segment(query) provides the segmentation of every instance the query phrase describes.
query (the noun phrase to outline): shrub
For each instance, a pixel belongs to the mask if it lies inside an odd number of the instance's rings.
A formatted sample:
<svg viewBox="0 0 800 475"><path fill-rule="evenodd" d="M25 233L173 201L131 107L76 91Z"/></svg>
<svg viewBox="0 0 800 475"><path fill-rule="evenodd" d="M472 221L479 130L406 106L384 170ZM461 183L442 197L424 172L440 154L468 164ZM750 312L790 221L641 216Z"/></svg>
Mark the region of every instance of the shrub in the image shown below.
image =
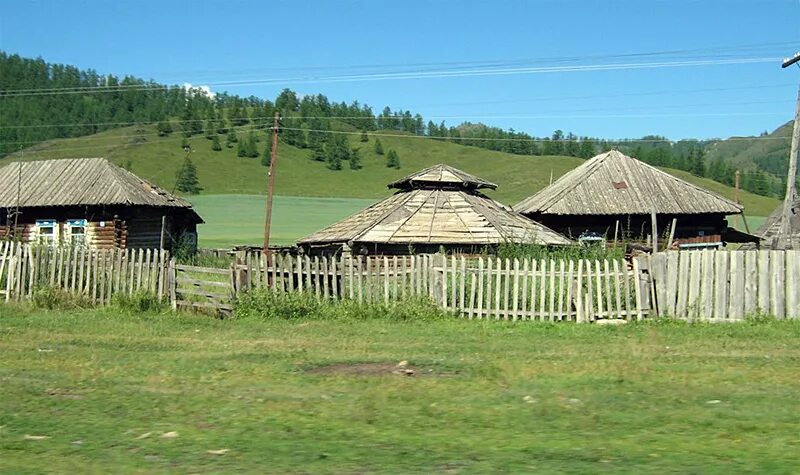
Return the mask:
<svg viewBox="0 0 800 475"><path fill-rule="evenodd" d="M166 304L162 301L152 292L140 290L131 295L121 294L114 295L112 298L112 304L117 308L123 311L132 313L155 312L160 312L166 310Z"/></svg>
<svg viewBox="0 0 800 475"><path fill-rule="evenodd" d="M87 308L92 306L91 302L85 299L84 295L73 295L59 288L48 287L35 290L32 296L32 305L36 308L52 310L55 309L61 309L65 310L70 309Z"/></svg>
<svg viewBox="0 0 800 475"><path fill-rule="evenodd" d="M317 318L326 318L321 313L331 310L318 301L312 293L296 292L284 294L265 289L254 289L239 296L234 307L234 316L241 318L286 319Z"/></svg>

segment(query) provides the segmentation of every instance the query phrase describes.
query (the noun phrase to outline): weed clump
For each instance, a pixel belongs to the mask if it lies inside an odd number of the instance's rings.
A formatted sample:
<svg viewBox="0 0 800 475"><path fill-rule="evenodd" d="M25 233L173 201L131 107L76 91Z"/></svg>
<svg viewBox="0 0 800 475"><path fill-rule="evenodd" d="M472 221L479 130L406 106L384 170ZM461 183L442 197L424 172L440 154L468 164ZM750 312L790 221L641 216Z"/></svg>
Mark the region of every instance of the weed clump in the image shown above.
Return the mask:
<svg viewBox="0 0 800 475"><path fill-rule="evenodd" d="M117 294L112 297L112 302L113 306L122 311L130 313L157 312L163 312L166 308L166 304L158 296L151 292L140 290L130 295L122 294Z"/></svg>
<svg viewBox="0 0 800 475"><path fill-rule="evenodd" d="M83 295L73 295L60 288L50 287L36 289L32 296L31 302L34 308L52 310L67 310L88 308L92 307L91 302L86 299Z"/></svg>
<svg viewBox="0 0 800 475"><path fill-rule="evenodd" d="M307 319L326 320L348 320L355 321L378 320L402 322L407 321L427 321L448 318L449 314L436 307L430 300L421 298L411 298L393 304L375 303L361 303L349 300L339 301L323 301L311 293L303 292L281 293L263 289L254 289L239 296L234 306L234 318L280 319L285 320Z"/></svg>

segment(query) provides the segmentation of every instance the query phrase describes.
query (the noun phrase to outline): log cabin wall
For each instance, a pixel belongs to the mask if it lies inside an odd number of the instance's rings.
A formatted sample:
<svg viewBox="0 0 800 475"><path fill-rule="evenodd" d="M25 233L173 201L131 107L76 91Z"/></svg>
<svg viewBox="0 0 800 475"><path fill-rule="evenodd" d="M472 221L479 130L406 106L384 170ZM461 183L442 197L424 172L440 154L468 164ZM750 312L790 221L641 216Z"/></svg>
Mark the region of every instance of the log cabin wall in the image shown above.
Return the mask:
<svg viewBox="0 0 800 475"><path fill-rule="evenodd" d="M97 249L124 248L158 248L161 243L162 217L166 215L166 227L164 231L164 244L166 249L171 249L173 244L181 235L188 234L196 243L196 224L192 219L192 215L179 208L127 207L50 207L22 209L18 219L16 233L10 233L11 225L6 217L0 218L0 239L16 236L20 241L30 243L40 240L40 235L36 224L37 220L55 220L54 241L61 243L76 242L72 239L70 221L85 220L84 237L77 241Z"/></svg>
<svg viewBox="0 0 800 475"><path fill-rule="evenodd" d="M651 219L649 215L565 215L533 214L531 218L573 239L587 231L596 233L609 239L613 239L617 220L620 224L618 239L642 240L651 234ZM727 227L727 221L724 214L700 214L696 215L657 215L657 229L660 236L668 232L673 218L677 219L675 238L691 238L699 236L721 234Z"/></svg>

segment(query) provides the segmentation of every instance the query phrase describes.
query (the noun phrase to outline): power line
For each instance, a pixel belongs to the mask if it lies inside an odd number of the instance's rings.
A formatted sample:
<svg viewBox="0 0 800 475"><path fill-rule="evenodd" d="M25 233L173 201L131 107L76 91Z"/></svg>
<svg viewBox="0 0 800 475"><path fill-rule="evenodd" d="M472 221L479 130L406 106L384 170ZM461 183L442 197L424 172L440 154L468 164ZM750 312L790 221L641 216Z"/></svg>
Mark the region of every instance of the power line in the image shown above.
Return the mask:
<svg viewBox="0 0 800 475"><path fill-rule="evenodd" d="M258 80L210 82L205 86L234 86L280 84L290 82L296 84L394 80L470 77L528 74L545 74L575 72L590 72L641 69L659 69L664 68L754 64L772 62L781 58L773 57L758 57L756 58L745 58L652 62L648 63L616 63L585 65L534 67L498 68L499 67L450 70L444 69L424 71L396 72L314 77L272 78ZM120 92L119 85L110 87L62 89L54 90L18 90L4 91L0 97L5 98L70 94ZM135 86L124 90L128 91L165 89L170 86Z"/></svg>

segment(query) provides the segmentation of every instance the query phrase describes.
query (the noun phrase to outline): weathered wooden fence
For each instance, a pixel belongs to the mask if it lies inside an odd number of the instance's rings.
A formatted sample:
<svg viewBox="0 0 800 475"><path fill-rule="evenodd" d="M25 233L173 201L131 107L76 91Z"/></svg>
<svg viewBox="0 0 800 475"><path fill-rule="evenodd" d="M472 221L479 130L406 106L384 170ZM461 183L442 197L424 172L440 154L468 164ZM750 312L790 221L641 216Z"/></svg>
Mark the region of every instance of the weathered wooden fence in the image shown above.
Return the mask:
<svg viewBox="0 0 800 475"><path fill-rule="evenodd" d="M99 304L109 303L115 294L146 290L170 302L173 307L230 312L237 295L259 287L278 292L309 292L321 300L345 300L388 304L420 295L465 318L588 322L607 319L641 319L654 316L734 322L750 315L767 314L782 318L800 318L800 251L693 251L665 252L635 259L630 267L624 260L592 260L508 259L435 255L310 257L275 253L268 258L258 253L240 253L228 268L212 268L177 264L166 252L154 250L93 250L85 248L49 248L0 242L0 297L7 301L30 298L38 288L57 288Z"/></svg>
<svg viewBox="0 0 800 475"><path fill-rule="evenodd" d="M654 297L658 315L686 319L696 319L726 321L740 320L747 316L766 314L781 318L800 318L800 251L795 250L707 251L665 252L648 257Z"/></svg>
<svg viewBox="0 0 800 475"><path fill-rule="evenodd" d="M361 302L380 302L388 304L410 296L427 296L444 309L453 311L466 318L473 318L593 321L599 319L642 319L649 314L649 285L637 268L630 269L624 260L578 261L521 259L475 258L435 255L395 256L340 256L335 258L274 255L268 260L257 252L239 256L234 282L236 293L258 287L275 289L282 292L303 291L311 292L322 299L352 299Z"/></svg>
<svg viewBox="0 0 800 475"><path fill-rule="evenodd" d="M37 289L56 288L73 295L80 296L94 303L107 304L115 294L131 294L142 289L166 298L168 289L167 282L169 257L167 251L149 250L121 250L117 249L95 250L83 247L56 247L21 245L9 242L0 242L0 286L5 301L30 298Z"/></svg>

